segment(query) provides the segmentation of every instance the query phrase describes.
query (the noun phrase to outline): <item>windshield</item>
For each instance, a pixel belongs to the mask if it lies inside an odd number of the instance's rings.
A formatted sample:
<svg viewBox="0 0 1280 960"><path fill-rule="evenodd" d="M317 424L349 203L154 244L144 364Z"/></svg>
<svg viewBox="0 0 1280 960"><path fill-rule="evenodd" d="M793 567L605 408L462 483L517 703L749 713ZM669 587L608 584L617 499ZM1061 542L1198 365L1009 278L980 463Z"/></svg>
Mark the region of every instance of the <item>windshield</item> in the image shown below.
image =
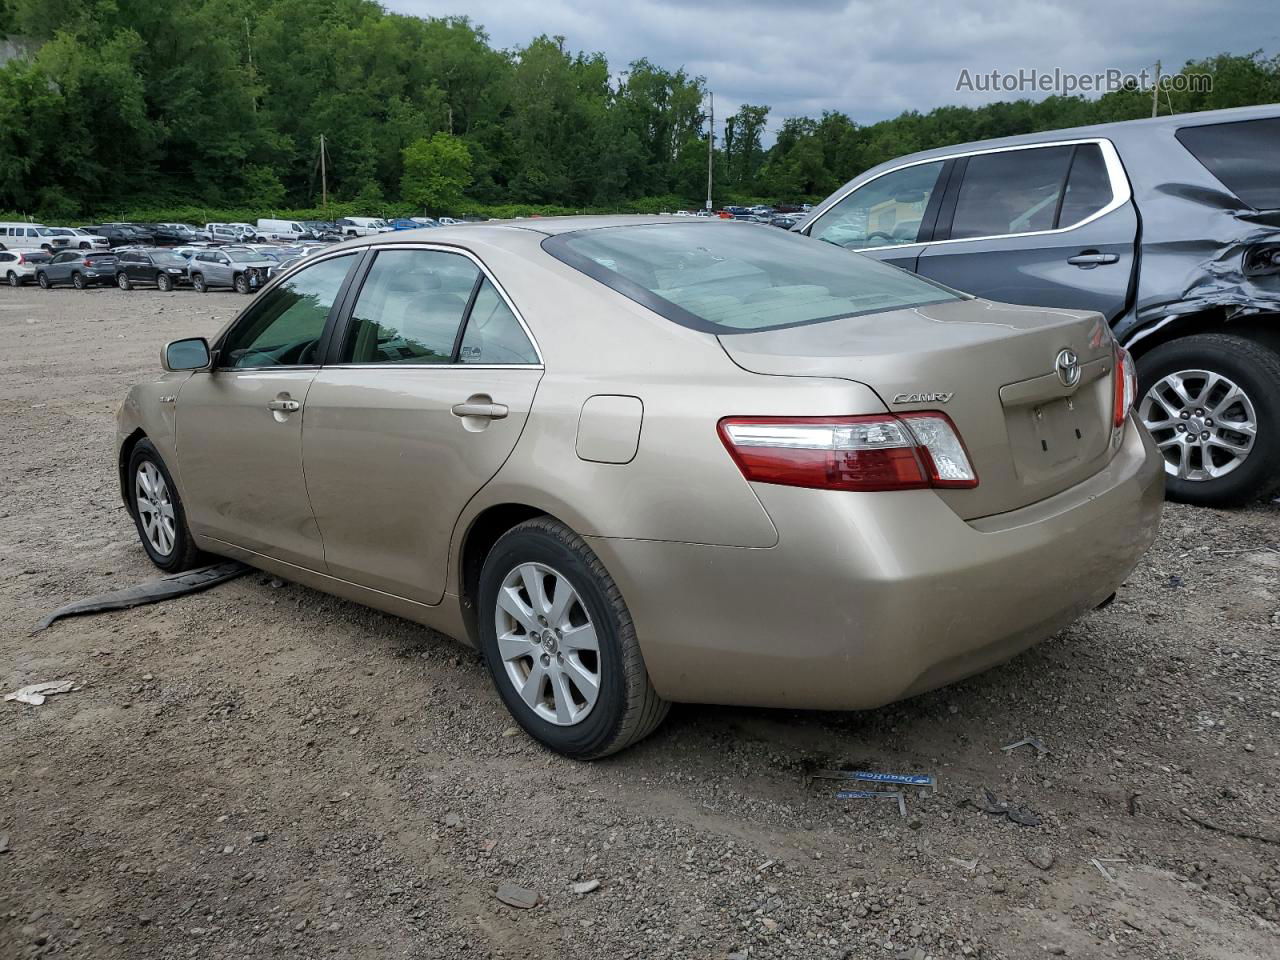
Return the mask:
<svg viewBox="0 0 1280 960"><path fill-rule="evenodd" d="M706 221L591 229L548 237L542 247L564 262L681 325L719 334L728 334L778 328L961 299L963 295L887 264L791 233L728 221Z"/></svg>

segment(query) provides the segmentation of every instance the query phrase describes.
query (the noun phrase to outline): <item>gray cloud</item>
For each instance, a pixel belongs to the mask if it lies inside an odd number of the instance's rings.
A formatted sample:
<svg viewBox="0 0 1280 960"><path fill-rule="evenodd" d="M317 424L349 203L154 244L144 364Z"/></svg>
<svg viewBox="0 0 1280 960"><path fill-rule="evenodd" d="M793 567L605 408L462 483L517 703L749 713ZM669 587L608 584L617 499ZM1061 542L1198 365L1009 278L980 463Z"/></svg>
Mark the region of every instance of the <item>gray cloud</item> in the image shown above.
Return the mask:
<svg viewBox="0 0 1280 960"><path fill-rule="evenodd" d="M773 127L785 117L839 109L865 124L911 109L924 111L946 104L976 105L993 100L1045 95L956 91L962 68L971 74L1028 70L1096 73L1112 68L1135 73L1161 59L1166 68L1178 69L1187 59L1280 47L1280 25L1273 0L1167 0L1157 5L1126 0L1076 0L1070 4L1034 0L894 1L874 0L639 0L607 4L592 0L469 0L382 0L390 10L424 16L466 15L485 27L496 47L519 47L538 34L563 35L570 50L603 51L616 72L641 55L671 70L680 67L706 77L721 116L744 102L771 105Z"/></svg>

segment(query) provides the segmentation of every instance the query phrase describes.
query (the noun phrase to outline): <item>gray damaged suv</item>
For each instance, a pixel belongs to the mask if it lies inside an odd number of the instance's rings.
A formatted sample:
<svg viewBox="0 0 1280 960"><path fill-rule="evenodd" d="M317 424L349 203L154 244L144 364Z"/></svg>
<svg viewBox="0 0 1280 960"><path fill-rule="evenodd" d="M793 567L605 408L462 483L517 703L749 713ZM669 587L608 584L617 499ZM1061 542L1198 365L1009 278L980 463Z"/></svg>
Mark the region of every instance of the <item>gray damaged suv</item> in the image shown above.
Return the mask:
<svg viewBox="0 0 1280 960"><path fill-rule="evenodd" d="M1136 359L1140 381L1139 415L1165 458L1168 494L1175 500L1223 506L1240 504L1280 488L1280 104L1099 125L954 146L901 157L864 172L823 202L797 230L890 263L984 298L1036 306L1092 309L1101 312ZM943 393L951 388L941 382L928 387Z"/></svg>
<svg viewBox="0 0 1280 960"><path fill-rule="evenodd" d="M189 266L190 281L195 290L202 293L214 287L232 287L237 293L247 294L255 291L266 283L278 265L276 261L255 251L247 249L217 249L197 250L191 258Z"/></svg>

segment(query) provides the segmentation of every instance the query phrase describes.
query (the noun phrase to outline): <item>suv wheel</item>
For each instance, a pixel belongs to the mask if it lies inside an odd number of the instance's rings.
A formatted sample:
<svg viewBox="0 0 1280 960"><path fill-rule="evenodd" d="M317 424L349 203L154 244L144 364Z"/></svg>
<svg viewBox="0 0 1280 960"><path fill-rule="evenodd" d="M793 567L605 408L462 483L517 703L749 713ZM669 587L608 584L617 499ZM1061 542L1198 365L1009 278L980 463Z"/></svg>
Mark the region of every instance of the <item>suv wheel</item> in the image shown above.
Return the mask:
<svg viewBox="0 0 1280 960"><path fill-rule="evenodd" d="M614 581L583 539L559 521L543 516L520 524L503 535L486 556L480 575L478 594L481 648L495 684L509 711L525 731L551 749L577 759L595 759L618 751L652 733L670 709L651 686L628 609Z"/></svg>
<svg viewBox="0 0 1280 960"><path fill-rule="evenodd" d="M195 565L200 553L193 540L185 522L185 511L172 478L157 450L149 440L143 439L137 443L130 457L128 469L130 505L141 542L152 562L161 569L171 573L187 569Z"/></svg>
<svg viewBox="0 0 1280 960"><path fill-rule="evenodd" d="M203 293L207 292L208 288L202 273L193 273L191 279L193 288L196 292Z"/></svg>
<svg viewBox="0 0 1280 960"><path fill-rule="evenodd" d="M43 271L39 271L37 274L37 280L38 284L41 288L46 290L51 289L52 285L51 281Z"/></svg>
<svg viewBox="0 0 1280 960"><path fill-rule="evenodd" d="M6 277L8 284L12 287L18 287L22 285L22 279L15 271L9 270Z"/></svg>
<svg viewBox="0 0 1280 960"><path fill-rule="evenodd" d="M1138 414L1165 459L1168 498L1194 504L1224 507L1241 505L1280 489L1280 398L1275 385L1280 382L1280 354L1248 338L1216 333L1189 336L1165 343L1142 355L1137 362L1140 398Z"/></svg>
<svg viewBox="0 0 1280 960"><path fill-rule="evenodd" d="M234 288L237 293L244 294L249 294L251 291L248 275L244 273L240 273L235 276L234 281Z"/></svg>
<svg viewBox="0 0 1280 960"><path fill-rule="evenodd" d="M156 280L158 289L163 292L168 292L173 290L174 284L173 278L168 273L159 273Z"/></svg>
<svg viewBox="0 0 1280 960"><path fill-rule="evenodd" d="M71 278L74 289L82 290L86 289L87 284L81 273L77 272L73 272Z"/></svg>
<svg viewBox="0 0 1280 960"><path fill-rule="evenodd" d="M127 275L123 272L119 272L117 275L117 285L121 290L128 291L132 289L132 284Z"/></svg>

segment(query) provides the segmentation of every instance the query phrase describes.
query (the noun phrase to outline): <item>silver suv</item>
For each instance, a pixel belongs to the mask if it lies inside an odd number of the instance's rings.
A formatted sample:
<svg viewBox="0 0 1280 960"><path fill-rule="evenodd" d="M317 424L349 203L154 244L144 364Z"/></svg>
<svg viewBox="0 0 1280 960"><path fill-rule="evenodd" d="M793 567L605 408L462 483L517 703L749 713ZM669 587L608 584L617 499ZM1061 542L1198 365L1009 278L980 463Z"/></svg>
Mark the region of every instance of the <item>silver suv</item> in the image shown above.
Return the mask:
<svg viewBox="0 0 1280 960"><path fill-rule="evenodd" d="M193 289L202 293L214 287L229 287L242 294L252 293L266 283L278 265L275 260L250 250L206 249L195 252L191 257L189 273Z"/></svg>

